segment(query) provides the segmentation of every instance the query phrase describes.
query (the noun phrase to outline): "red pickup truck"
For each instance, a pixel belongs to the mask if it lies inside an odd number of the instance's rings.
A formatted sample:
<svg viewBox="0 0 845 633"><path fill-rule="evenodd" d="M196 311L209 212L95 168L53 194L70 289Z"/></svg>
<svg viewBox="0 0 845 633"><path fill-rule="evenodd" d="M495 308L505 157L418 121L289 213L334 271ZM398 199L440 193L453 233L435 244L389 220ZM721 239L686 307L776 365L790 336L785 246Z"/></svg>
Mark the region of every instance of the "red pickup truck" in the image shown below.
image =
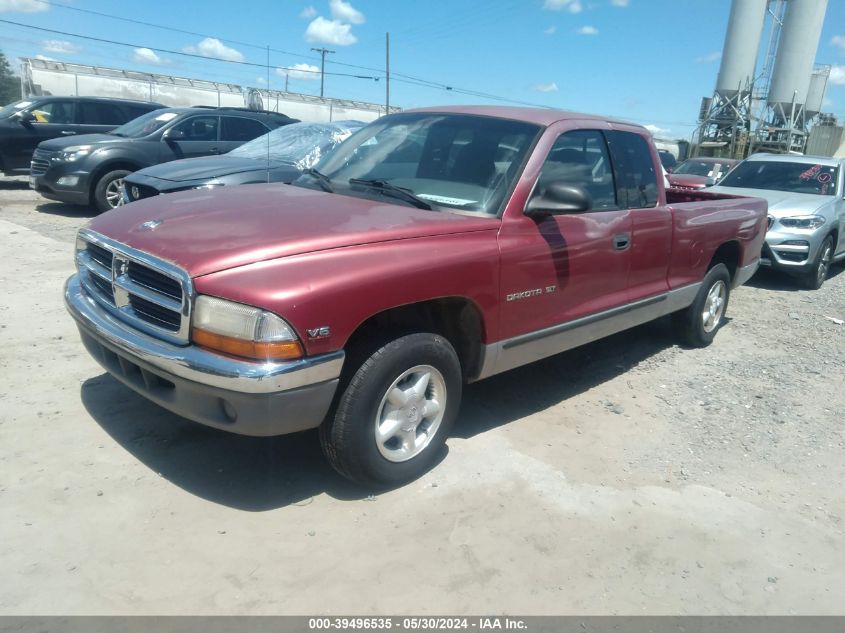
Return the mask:
<svg viewBox="0 0 845 633"><path fill-rule="evenodd" d="M723 320L730 292L756 272L766 228L766 201L754 198L664 189L659 160L647 129L632 124L560 111L493 107L448 107L408 111L384 117L357 132L293 185L254 185L160 195L104 214L79 231L76 247L77 273L68 280L64 297L88 350L114 377L161 406L198 422L235 433L268 437L318 427L326 456L340 474L369 485L395 484L416 477L432 465L458 415L462 386L669 314L687 345L709 345Z"/></svg>

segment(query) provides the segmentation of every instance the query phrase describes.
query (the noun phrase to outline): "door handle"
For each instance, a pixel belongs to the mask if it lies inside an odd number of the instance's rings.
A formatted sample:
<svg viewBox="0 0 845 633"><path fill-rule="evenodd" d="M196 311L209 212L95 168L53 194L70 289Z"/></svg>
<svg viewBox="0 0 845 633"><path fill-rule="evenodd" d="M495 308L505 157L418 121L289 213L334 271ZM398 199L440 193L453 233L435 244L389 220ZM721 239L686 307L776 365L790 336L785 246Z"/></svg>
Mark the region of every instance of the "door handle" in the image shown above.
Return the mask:
<svg viewBox="0 0 845 633"><path fill-rule="evenodd" d="M619 250L624 250L628 248L630 244L630 233L624 233L622 234L618 234L613 237L613 243L614 249Z"/></svg>
<svg viewBox="0 0 845 633"><path fill-rule="evenodd" d="M211 149L210 147L210 152L215 154L219 153L219 148L217 147L212 147Z"/></svg>
<svg viewBox="0 0 845 633"><path fill-rule="evenodd" d="M69 130L62 130L61 133L63 135L75 135L76 133L75 131Z"/></svg>

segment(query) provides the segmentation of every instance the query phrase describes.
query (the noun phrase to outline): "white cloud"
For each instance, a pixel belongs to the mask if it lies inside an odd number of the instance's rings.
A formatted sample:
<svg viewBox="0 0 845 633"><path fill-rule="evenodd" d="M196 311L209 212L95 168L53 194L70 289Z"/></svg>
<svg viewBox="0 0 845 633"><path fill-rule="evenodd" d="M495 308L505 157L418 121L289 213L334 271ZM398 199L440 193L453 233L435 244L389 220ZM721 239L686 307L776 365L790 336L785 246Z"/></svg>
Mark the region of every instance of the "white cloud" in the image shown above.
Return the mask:
<svg viewBox="0 0 845 633"><path fill-rule="evenodd" d="M37 54L39 55L36 55L36 59L42 60L45 61L57 61L56 59L41 54Z"/></svg>
<svg viewBox="0 0 845 633"><path fill-rule="evenodd" d="M12 12L23 13L31 13L40 12L48 10L49 5L43 2L39 2L36 0L0 0L0 13Z"/></svg>
<svg viewBox="0 0 845 633"><path fill-rule="evenodd" d="M351 32L351 25L342 23L337 20L328 20L319 15L308 26L304 35L307 42L316 43L330 44L338 46L345 46L355 44L358 40Z"/></svg>
<svg viewBox="0 0 845 633"><path fill-rule="evenodd" d="M300 12L299 17L306 19L310 19L315 17L317 15L317 11L314 7L309 5Z"/></svg>
<svg viewBox="0 0 845 633"><path fill-rule="evenodd" d="M698 57L694 60L698 63L711 63L719 60L722 55L721 51L715 51Z"/></svg>
<svg viewBox="0 0 845 633"><path fill-rule="evenodd" d="M829 78L829 82L834 85L845 85L845 65L832 65L831 70Z"/></svg>
<svg viewBox="0 0 845 633"><path fill-rule="evenodd" d="M557 29L557 27L555 26L551 26L543 30L543 33L547 35L551 35L555 33Z"/></svg>
<svg viewBox="0 0 845 633"><path fill-rule="evenodd" d="M671 129L666 128L662 128L656 125L652 124L648 124L643 126L653 134L653 135L657 136L666 135L670 135Z"/></svg>
<svg viewBox="0 0 845 633"><path fill-rule="evenodd" d="M611 4L614 6L619 7L627 7L629 4L629 0L611 0Z"/></svg>
<svg viewBox="0 0 845 633"><path fill-rule="evenodd" d="M320 70L318 66L312 65L305 63L299 63L287 68L276 68L275 70L276 74L283 76L287 75L292 79L315 80L320 80Z"/></svg>
<svg viewBox="0 0 845 633"><path fill-rule="evenodd" d="M219 39L210 37L204 39L197 44L184 47L182 52L199 55L211 58L217 58L232 61L240 62L245 61L244 55L236 49L224 45Z"/></svg>
<svg viewBox="0 0 845 633"><path fill-rule="evenodd" d="M339 21L346 22L353 24L363 24L365 20L364 14L353 7L350 3L343 0L330 0L329 4L332 17Z"/></svg>
<svg viewBox="0 0 845 633"><path fill-rule="evenodd" d="M581 0L544 0L544 9L549 10L558 11L565 10L571 13L580 13L584 8Z"/></svg>
<svg viewBox="0 0 845 633"><path fill-rule="evenodd" d="M170 63L170 60L162 57L149 48L141 47L143 48L135 48L133 56L133 61L140 64L161 65L165 65Z"/></svg>
<svg viewBox="0 0 845 633"><path fill-rule="evenodd" d="M591 26L585 26L578 29L576 33L583 35L598 35L599 31L595 27Z"/></svg>
<svg viewBox="0 0 845 633"><path fill-rule="evenodd" d="M845 35L835 35L831 40L831 44L841 49L841 52L845 53Z"/></svg>
<svg viewBox="0 0 845 633"><path fill-rule="evenodd" d="M62 40L45 40L40 43L42 47L45 51L49 52L65 54L73 54L81 51L81 47L73 43Z"/></svg>
<svg viewBox="0 0 845 633"><path fill-rule="evenodd" d="M267 83L265 78L260 76L256 78L256 82L260 85L264 85Z"/></svg>
<svg viewBox="0 0 845 633"><path fill-rule="evenodd" d="M550 83L533 85L532 90L545 93L557 92L559 89L555 81Z"/></svg>
<svg viewBox="0 0 845 633"><path fill-rule="evenodd" d="M834 103L831 99L827 98L826 97L823 101L822 106L825 108L833 108L835 104Z"/></svg>

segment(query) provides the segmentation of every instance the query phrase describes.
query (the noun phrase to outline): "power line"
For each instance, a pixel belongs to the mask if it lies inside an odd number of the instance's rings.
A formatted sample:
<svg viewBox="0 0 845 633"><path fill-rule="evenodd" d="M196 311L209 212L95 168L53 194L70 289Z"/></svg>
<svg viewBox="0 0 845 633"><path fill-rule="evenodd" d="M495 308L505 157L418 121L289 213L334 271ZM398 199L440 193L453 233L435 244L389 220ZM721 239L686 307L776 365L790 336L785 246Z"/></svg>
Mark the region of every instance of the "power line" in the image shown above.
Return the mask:
<svg viewBox="0 0 845 633"><path fill-rule="evenodd" d="M92 41L134 48L145 48L158 52L175 55L206 60L210 60L251 67L266 68L268 65L245 61L227 59L150 46L146 46L84 35L21 23L9 20L0 19L0 23L4 23L34 30ZM381 77L375 76L366 76L349 73L328 72L326 74L378 81ZM307 69L283 67L274 67L277 69L291 72L320 73L320 71Z"/></svg>

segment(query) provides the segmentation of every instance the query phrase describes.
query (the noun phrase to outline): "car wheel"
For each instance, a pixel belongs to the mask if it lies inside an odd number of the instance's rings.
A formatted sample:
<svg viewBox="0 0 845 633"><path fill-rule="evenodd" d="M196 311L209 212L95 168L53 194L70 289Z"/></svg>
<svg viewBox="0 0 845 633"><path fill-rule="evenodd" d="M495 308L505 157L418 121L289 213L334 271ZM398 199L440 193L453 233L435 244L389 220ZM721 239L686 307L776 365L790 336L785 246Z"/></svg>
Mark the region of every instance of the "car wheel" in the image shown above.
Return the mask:
<svg viewBox="0 0 845 633"><path fill-rule="evenodd" d="M686 309L673 314L673 319L676 330L682 342L692 347L706 347L712 342L722 323L727 310L729 299L731 278L727 267L723 264L717 264L708 271L692 305Z"/></svg>
<svg viewBox="0 0 845 633"><path fill-rule="evenodd" d="M833 239L831 235L825 238L820 248L815 262L811 269L802 279L802 285L806 288L812 290L816 290L820 288L826 279L833 256Z"/></svg>
<svg viewBox="0 0 845 633"><path fill-rule="evenodd" d="M435 334L419 333L400 337L382 346L362 363L348 381L332 414L324 422L320 430L321 443L327 459L340 474L358 483L370 486L393 486L413 479L432 468L455 420L461 399L462 383L460 362L451 344L443 337Z"/></svg>
<svg viewBox="0 0 845 633"><path fill-rule="evenodd" d="M125 170L114 170L103 175L97 183L94 193L94 204L99 212L104 212L123 204L120 188L123 183L123 179L132 172Z"/></svg>

